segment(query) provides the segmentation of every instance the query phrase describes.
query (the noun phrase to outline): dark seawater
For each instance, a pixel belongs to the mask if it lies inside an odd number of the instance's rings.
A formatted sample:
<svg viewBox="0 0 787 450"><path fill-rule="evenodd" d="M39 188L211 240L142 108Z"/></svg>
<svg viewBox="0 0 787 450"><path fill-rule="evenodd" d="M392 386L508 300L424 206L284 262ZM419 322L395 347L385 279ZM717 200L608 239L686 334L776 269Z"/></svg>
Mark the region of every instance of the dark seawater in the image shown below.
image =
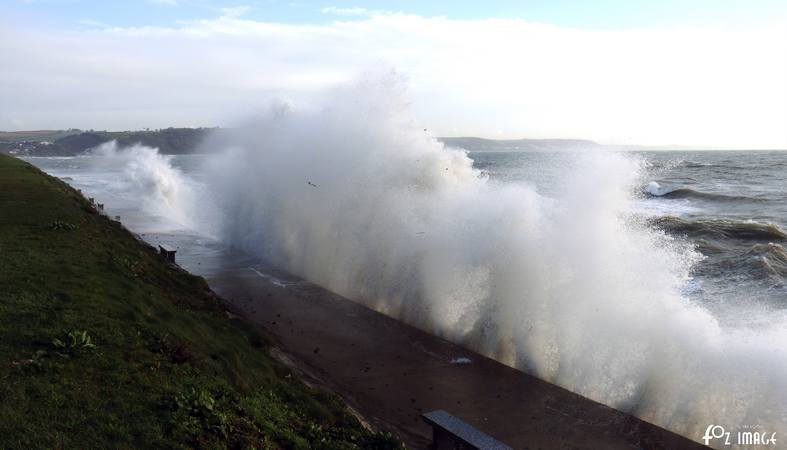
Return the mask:
<svg viewBox="0 0 787 450"><path fill-rule="evenodd" d="M630 157L639 158L645 169L640 192L633 193L638 203L631 210L646 218L652 226L681 239L688 239L705 258L695 265L692 280L686 290L687 295L716 314L721 323L744 325L747 320L762 321L768 315L764 311L787 311L787 165L787 151L660 151L656 152L633 152ZM571 164L572 154L548 153L471 153L476 167L486 172L493 181L526 181L535 184L542 193L549 194L562 165Z"/></svg>

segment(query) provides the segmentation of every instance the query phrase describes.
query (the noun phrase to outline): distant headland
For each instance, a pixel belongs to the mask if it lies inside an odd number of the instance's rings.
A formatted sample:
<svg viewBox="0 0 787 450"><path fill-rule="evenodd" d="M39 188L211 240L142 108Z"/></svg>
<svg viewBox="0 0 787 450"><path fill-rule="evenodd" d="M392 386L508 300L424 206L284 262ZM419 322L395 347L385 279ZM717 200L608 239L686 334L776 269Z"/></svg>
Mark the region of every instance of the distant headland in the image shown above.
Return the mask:
<svg viewBox="0 0 787 450"><path fill-rule="evenodd" d="M102 131L73 129L65 130L47 130L0 132L0 153L4 153L21 156L76 156L107 141L116 140L123 146L139 144L158 148L162 154L188 154L197 152L202 141L212 132L220 132L220 128L167 128L151 130L151 129L132 131Z"/></svg>
<svg viewBox="0 0 787 450"><path fill-rule="evenodd" d="M112 140L117 140L119 145L124 146L139 144L158 148L160 153L174 155L199 153L204 150L200 145L209 135L215 136L231 131L231 128L171 128L128 131L103 131L74 129L64 130L47 130L0 132L0 152L20 156L76 156L102 143ZM473 152L492 151L552 151L604 147L590 140L568 139L524 139L500 140L475 137L437 137L448 146L463 148Z"/></svg>

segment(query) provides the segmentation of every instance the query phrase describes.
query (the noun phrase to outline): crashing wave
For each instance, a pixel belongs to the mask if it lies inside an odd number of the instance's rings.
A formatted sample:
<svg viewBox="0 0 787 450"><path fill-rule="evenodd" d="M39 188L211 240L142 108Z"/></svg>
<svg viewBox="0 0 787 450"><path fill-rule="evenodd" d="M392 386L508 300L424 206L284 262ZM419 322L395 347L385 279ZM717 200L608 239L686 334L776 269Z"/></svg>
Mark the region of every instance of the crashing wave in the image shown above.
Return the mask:
<svg viewBox="0 0 787 450"><path fill-rule="evenodd" d="M633 156L599 151L580 152L564 170L548 199L525 182L492 183L478 171L464 151L444 147L411 121L399 86L377 81L338 89L321 108L301 112L282 108L235 131L230 150L210 162L212 189L223 214L222 238L227 242L360 303L613 407L619 408L693 438L700 436L709 423L755 423L787 433L784 406L787 401L787 328L780 326L765 330L724 329L708 311L690 302L682 293L699 256L689 244L633 220L631 194L642 178L642 166ZM742 229L711 222L700 226L688 221L665 219L663 226L695 232L729 234L757 240L783 239L784 233L774 226L744 225Z"/></svg>

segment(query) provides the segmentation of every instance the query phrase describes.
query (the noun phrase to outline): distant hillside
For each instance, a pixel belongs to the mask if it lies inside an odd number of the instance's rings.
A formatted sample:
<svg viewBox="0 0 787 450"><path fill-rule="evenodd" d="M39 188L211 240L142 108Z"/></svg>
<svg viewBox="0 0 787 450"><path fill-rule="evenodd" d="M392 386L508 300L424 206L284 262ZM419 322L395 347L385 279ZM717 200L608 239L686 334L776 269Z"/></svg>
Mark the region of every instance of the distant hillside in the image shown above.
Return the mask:
<svg viewBox="0 0 787 450"><path fill-rule="evenodd" d="M51 153L55 151L64 155L73 155L81 153L85 150L94 147L112 139L108 135L108 133L104 132L96 133L92 132L82 133L69 136L56 140L50 147L55 147L47 149Z"/></svg>
<svg viewBox="0 0 787 450"><path fill-rule="evenodd" d="M201 143L206 139L209 134L218 129L214 128L169 128L156 131L140 131L109 133L110 139L116 139L121 146L132 145L138 143L151 147L157 147L162 154L187 154L197 152Z"/></svg>
<svg viewBox="0 0 787 450"><path fill-rule="evenodd" d="M40 141L53 142L56 140L69 135L81 133L81 130L75 129L70 129L68 130L43 130L21 131L6 132L0 131L0 143L6 143L28 141Z"/></svg>
<svg viewBox="0 0 787 450"><path fill-rule="evenodd" d="M80 154L107 141L116 140L121 147L137 144L158 148L161 154L190 154L200 151L200 145L210 136L214 138L230 130L225 128L167 128L158 130L109 132L103 131L62 130L58 131L47 130L19 132L0 132L0 152L23 156L72 156ZM497 151L551 151L578 150L603 147L590 140L562 139L530 139L498 140L475 137L443 137L438 139L447 145L465 149L472 152Z"/></svg>
<svg viewBox="0 0 787 450"><path fill-rule="evenodd" d="M437 139L449 146L461 148L472 152L495 151L552 151L585 149L602 147L602 145L589 140L567 139L528 139L498 140L475 137L442 137Z"/></svg>
<svg viewBox="0 0 787 450"><path fill-rule="evenodd" d="M198 152L200 145L210 133L219 130L212 128L169 128L160 130L144 131L125 131L119 132L70 130L66 132L0 132L0 152L26 156L73 156L83 153L87 150L108 141L115 140L122 146L140 144L158 148L162 154L186 154Z"/></svg>

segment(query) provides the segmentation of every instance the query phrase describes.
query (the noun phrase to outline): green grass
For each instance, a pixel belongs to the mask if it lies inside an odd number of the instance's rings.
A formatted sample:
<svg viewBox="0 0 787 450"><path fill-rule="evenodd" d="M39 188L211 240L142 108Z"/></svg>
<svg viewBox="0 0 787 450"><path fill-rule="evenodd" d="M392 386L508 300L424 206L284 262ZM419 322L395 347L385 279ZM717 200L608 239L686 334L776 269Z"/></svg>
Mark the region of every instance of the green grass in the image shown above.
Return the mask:
<svg viewBox="0 0 787 450"><path fill-rule="evenodd" d="M221 300L212 294L204 280L167 265L152 248L139 243L128 231L94 211L90 204L70 187L20 160L0 155L0 448L400 448L393 436L364 429L337 396L307 387L289 369L270 358L267 338L244 321L228 318Z"/></svg>

